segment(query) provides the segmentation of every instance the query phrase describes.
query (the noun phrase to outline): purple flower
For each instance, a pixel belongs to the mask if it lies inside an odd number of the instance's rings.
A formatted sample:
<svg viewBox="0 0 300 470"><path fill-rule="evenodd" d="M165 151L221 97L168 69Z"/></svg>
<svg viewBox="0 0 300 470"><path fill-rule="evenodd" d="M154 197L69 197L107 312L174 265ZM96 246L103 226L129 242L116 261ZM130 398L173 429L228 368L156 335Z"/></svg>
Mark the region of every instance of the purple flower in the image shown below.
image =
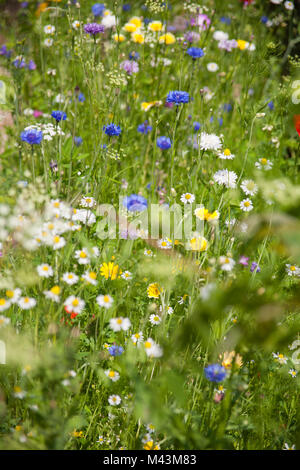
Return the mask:
<svg viewBox="0 0 300 470"><path fill-rule="evenodd" d="M104 33L105 29L105 27L104 26L97 23L89 23L84 25L84 31L88 34L95 36L95 35L100 33Z"/></svg>
<svg viewBox="0 0 300 470"><path fill-rule="evenodd" d="M250 272L255 272L253 271L260 272L261 270L259 266L256 262L252 262L250 269Z"/></svg>
<svg viewBox="0 0 300 470"><path fill-rule="evenodd" d="M196 42L200 40L200 35L197 33L192 31L188 31L188 32L184 34L184 39L190 43Z"/></svg>
<svg viewBox="0 0 300 470"><path fill-rule="evenodd" d="M249 257L247 257L243 255L243 257L242 255L239 261L239 264L242 264L244 266L248 266L248 263Z"/></svg>
<svg viewBox="0 0 300 470"><path fill-rule="evenodd" d="M139 71L139 67L138 62L137 62L133 60L126 60L120 63L120 68L124 70L130 75L134 74L132 73L136 73Z"/></svg>

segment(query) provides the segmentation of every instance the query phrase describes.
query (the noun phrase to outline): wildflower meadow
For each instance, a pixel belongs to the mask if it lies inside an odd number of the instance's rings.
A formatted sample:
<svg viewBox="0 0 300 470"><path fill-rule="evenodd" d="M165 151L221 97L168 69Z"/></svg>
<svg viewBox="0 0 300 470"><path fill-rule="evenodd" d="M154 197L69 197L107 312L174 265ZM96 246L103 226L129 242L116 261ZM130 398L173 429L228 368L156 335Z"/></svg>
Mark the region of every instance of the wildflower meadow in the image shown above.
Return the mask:
<svg viewBox="0 0 300 470"><path fill-rule="evenodd" d="M0 450L179 450L295 450L300 448L299 413L300 315L300 2L280 0L167 0L108 0L101 4L90 0L0 1Z"/></svg>

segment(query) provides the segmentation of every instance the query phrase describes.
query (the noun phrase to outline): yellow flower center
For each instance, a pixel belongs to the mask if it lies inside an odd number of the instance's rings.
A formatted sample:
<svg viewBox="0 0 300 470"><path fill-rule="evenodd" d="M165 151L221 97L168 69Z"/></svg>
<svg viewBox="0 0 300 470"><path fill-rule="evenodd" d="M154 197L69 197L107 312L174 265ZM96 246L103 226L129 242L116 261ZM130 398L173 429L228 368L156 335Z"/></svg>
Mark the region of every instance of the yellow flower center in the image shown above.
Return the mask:
<svg viewBox="0 0 300 470"><path fill-rule="evenodd" d="M79 305L79 301L77 298L72 301L72 306L74 306L75 307Z"/></svg>
<svg viewBox="0 0 300 470"><path fill-rule="evenodd" d="M55 295L59 295L60 291L60 287L59 286L56 286L52 287L50 291Z"/></svg>
<svg viewBox="0 0 300 470"><path fill-rule="evenodd" d="M224 153L225 156L230 156L231 154L230 150L227 148L226 148L223 153Z"/></svg>

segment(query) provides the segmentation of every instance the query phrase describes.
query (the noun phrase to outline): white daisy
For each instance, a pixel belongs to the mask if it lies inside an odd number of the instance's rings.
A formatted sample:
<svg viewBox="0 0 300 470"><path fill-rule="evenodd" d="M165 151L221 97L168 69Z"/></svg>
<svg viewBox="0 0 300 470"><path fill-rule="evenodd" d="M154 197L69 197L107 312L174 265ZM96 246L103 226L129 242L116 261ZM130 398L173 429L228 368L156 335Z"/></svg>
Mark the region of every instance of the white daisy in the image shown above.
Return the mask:
<svg viewBox="0 0 300 470"><path fill-rule="evenodd" d="M44 33L47 34L54 34L55 30L55 26L51 25L46 25L44 28Z"/></svg>
<svg viewBox="0 0 300 470"><path fill-rule="evenodd" d="M290 369L288 373L294 378L296 378L297 374L297 371L294 369Z"/></svg>
<svg viewBox="0 0 300 470"><path fill-rule="evenodd" d="M52 246L54 250L59 249L65 246L66 242L64 238L59 236L60 235L55 235L52 240Z"/></svg>
<svg viewBox="0 0 300 470"><path fill-rule="evenodd" d="M3 327L4 327L10 323L10 318L6 317L2 315L0 315L0 328Z"/></svg>
<svg viewBox="0 0 300 470"><path fill-rule="evenodd" d="M94 198L92 197L86 196L88 197L82 197L81 201L80 202L80 206L83 207L88 207L90 208L95 206L96 204L96 202Z"/></svg>
<svg viewBox="0 0 300 470"><path fill-rule="evenodd" d="M213 178L219 185L223 185L227 188L235 188L236 186L237 175L234 171L230 171L226 169L222 170L220 170L216 172L213 176Z"/></svg>
<svg viewBox="0 0 300 470"><path fill-rule="evenodd" d="M152 314L152 316L151 314L149 320L152 325L156 325L160 324L162 320L161 317L156 314Z"/></svg>
<svg viewBox="0 0 300 470"><path fill-rule="evenodd" d="M134 344L138 345L142 343L144 341L144 337L142 332L141 331L137 333L136 333L131 336L131 340L132 340Z"/></svg>
<svg viewBox="0 0 300 470"><path fill-rule="evenodd" d="M106 369L105 374L108 378L114 382L118 381L120 377L120 374L116 371L111 370L107 370Z"/></svg>
<svg viewBox="0 0 300 470"><path fill-rule="evenodd" d="M300 275L300 268L297 266L292 264L286 264L286 271L289 276L294 276L299 277Z"/></svg>
<svg viewBox="0 0 300 470"><path fill-rule="evenodd" d="M87 271L82 275L82 279L89 283L89 284L96 285L97 285L98 282L96 278L97 278L97 276L96 272L92 271Z"/></svg>
<svg viewBox="0 0 300 470"><path fill-rule="evenodd" d="M6 292L6 296L12 304L17 303L21 295L21 289L17 288L13 290L7 290Z"/></svg>
<svg viewBox="0 0 300 470"><path fill-rule="evenodd" d="M80 314L84 308L85 306L85 301L78 297L76 297L73 295L67 298L64 303L68 310L73 312L77 314Z"/></svg>
<svg viewBox="0 0 300 470"><path fill-rule="evenodd" d="M81 25L80 21L76 20L75 19L72 23L72 25L73 29L78 30L80 27L80 23Z"/></svg>
<svg viewBox="0 0 300 470"><path fill-rule="evenodd" d="M40 277L50 278L49 277L53 276L53 271L52 267L48 264L40 264L42 265L38 265L36 269Z"/></svg>
<svg viewBox="0 0 300 470"><path fill-rule="evenodd" d="M214 134L209 134L205 132L202 132L199 137L199 144L201 149L204 150L211 150L218 151L222 146L221 138Z"/></svg>
<svg viewBox="0 0 300 470"><path fill-rule="evenodd" d="M59 295L61 291L60 287L56 285L57 286L53 286L49 291L44 291L44 295L51 300L56 301L54 302L58 302L60 301L60 297Z"/></svg>
<svg viewBox="0 0 300 470"><path fill-rule="evenodd" d="M47 47L51 47L53 44L53 40L52 38L48 38L44 40L44 45Z"/></svg>
<svg viewBox="0 0 300 470"><path fill-rule="evenodd" d="M129 271L125 271L121 274L121 278L122 278L128 281L132 279L132 273Z"/></svg>
<svg viewBox="0 0 300 470"><path fill-rule="evenodd" d="M67 272L63 274L62 279L65 282L70 285L72 285L78 282L79 278L75 273L69 272Z"/></svg>
<svg viewBox="0 0 300 470"><path fill-rule="evenodd" d="M110 327L114 332L121 331L121 330L126 331L131 327L131 323L129 319L130 318L116 317L118 318L114 318L110 319Z"/></svg>
<svg viewBox="0 0 300 470"><path fill-rule="evenodd" d="M163 351L161 347L151 338L148 338L144 343L144 345L145 351L148 357L152 357L157 358L162 356L163 355Z"/></svg>
<svg viewBox="0 0 300 470"><path fill-rule="evenodd" d="M180 198L181 202L183 202L185 204L189 203L190 204L194 203L195 197L193 194L189 193L185 193L183 194L182 194Z"/></svg>
<svg viewBox="0 0 300 470"><path fill-rule="evenodd" d="M121 399L119 395L110 395L108 399L109 404L113 406L119 405L121 403Z"/></svg>
<svg viewBox="0 0 300 470"><path fill-rule="evenodd" d="M76 250L75 253L75 257L80 265L85 265L90 263L89 253L88 255L88 250L85 248L81 249L83 250Z"/></svg>
<svg viewBox="0 0 300 470"><path fill-rule="evenodd" d="M227 148L225 149L218 154L218 157L221 159L228 160L226 159L230 160L234 159L235 155L231 153L231 151Z"/></svg>
<svg viewBox="0 0 300 470"><path fill-rule="evenodd" d="M294 5L293 2L289 1L287 1L284 3L284 7L288 10L292 10L294 9Z"/></svg>
<svg viewBox="0 0 300 470"><path fill-rule="evenodd" d="M228 272L232 270L234 268L235 262L231 257L224 256L220 256L219 258L219 262L223 271L227 271Z"/></svg>
<svg viewBox="0 0 300 470"><path fill-rule="evenodd" d="M106 294L104 295L99 295L96 299L97 302L100 307L103 307L107 309L111 307L113 303L113 299L110 295Z"/></svg>
<svg viewBox="0 0 300 470"><path fill-rule="evenodd" d="M241 201L240 205L240 209L246 212L248 212L252 210L253 209L253 205L251 200L248 198L247 198L242 201Z"/></svg>
<svg viewBox="0 0 300 470"><path fill-rule="evenodd" d="M254 181L249 179L250 180L246 180L242 181L241 186L240 186L243 191L246 195L254 196L257 192L258 191L258 187L255 183Z"/></svg>
<svg viewBox="0 0 300 470"><path fill-rule="evenodd" d="M33 298L25 297L21 297L18 302L18 305L21 309L26 310L33 308L36 304L36 300Z"/></svg>
<svg viewBox="0 0 300 470"><path fill-rule="evenodd" d="M287 358L281 353L272 353L273 358L282 365L287 363Z"/></svg>
<svg viewBox="0 0 300 470"><path fill-rule="evenodd" d="M207 70L210 72L214 72L218 71L219 67L218 64L214 63L215 62L211 62L207 64Z"/></svg>
<svg viewBox="0 0 300 470"><path fill-rule="evenodd" d="M257 168L261 170L270 170L272 168L273 164L271 161L265 158L260 158L255 164L256 168Z"/></svg>
<svg viewBox="0 0 300 470"><path fill-rule="evenodd" d="M161 239L157 241L157 246L162 249L170 249L172 248L172 244L169 239Z"/></svg>

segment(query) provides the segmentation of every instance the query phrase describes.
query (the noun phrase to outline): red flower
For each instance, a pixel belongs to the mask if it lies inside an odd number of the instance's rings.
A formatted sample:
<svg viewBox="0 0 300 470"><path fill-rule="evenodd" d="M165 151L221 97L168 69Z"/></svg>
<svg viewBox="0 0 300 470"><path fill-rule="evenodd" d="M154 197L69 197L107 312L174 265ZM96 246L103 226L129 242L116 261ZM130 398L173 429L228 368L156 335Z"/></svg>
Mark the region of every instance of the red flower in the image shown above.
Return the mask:
<svg viewBox="0 0 300 470"><path fill-rule="evenodd" d="M294 115L294 122L295 128L300 138L300 115Z"/></svg>

